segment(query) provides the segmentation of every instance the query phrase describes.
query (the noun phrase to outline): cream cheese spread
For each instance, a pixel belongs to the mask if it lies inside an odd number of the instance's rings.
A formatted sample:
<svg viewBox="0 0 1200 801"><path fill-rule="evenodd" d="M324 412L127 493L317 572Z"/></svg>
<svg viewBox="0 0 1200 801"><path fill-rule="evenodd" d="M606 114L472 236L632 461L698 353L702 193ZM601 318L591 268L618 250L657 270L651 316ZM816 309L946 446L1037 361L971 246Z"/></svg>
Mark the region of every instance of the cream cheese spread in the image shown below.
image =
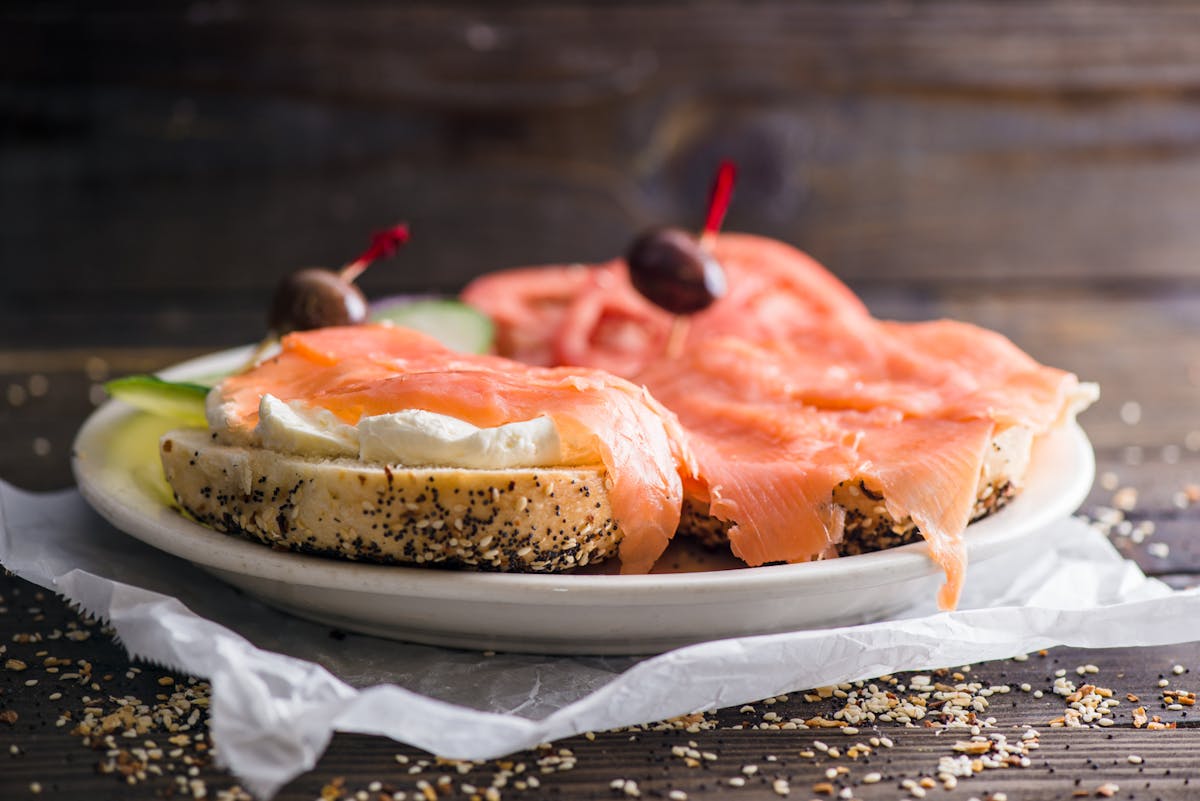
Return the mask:
<svg viewBox="0 0 1200 801"><path fill-rule="evenodd" d="M330 411L296 401L287 402L268 394L261 399L255 437L262 447L305 457L356 458L364 462L425 466L440 466L470 469L496 469L559 466L563 464L563 449L553 420L546 416L494 427L479 427L455 417L414 409L361 418L354 427L342 421ZM208 418L213 431L227 430L219 404L210 404Z"/></svg>
<svg viewBox="0 0 1200 801"><path fill-rule="evenodd" d="M285 402L267 393L261 399L259 409L259 421L255 431L263 447L271 450L308 456L331 457L354 457L359 455L359 437L356 428L343 422L327 409L310 407L296 402Z"/></svg>
<svg viewBox="0 0 1200 801"><path fill-rule="evenodd" d="M405 464L443 465L475 469L495 469L562 465L561 448L556 427L549 417L542 416L530 420L483 428L453 417L420 410L405 410L399 412L362 418L358 424L360 458L365 461L400 461Z"/></svg>

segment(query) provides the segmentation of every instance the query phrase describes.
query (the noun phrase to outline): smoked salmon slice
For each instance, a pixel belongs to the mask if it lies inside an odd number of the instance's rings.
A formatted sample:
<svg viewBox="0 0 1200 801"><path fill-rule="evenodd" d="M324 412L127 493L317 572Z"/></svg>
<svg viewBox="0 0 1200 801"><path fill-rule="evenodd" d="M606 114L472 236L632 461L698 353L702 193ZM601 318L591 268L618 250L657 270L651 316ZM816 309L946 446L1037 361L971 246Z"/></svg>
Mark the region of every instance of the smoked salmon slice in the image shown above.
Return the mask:
<svg viewBox="0 0 1200 801"><path fill-rule="evenodd" d="M857 481L881 494L892 518L914 520L947 578L938 600L943 609L956 606L966 564L962 534L972 514L987 449L997 434L1018 426L1040 436L1070 416L1084 394L1074 374L1041 365L997 333L955 321L904 323L877 321L853 293L812 258L782 243L757 236L724 234L716 238L712 251L727 273L729 292L703 311L687 318L683 349L667 353L674 317L649 303L634 290L621 260L594 266L526 268L489 274L468 285L461 298L494 318L500 354L539 365L577 365L603 369L643 386L680 420L696 468L684 475L686 497L726 523L733 553L749 564L808 561L829 554L842 535L843 513L832 501L835 487Z"/></svg>
<svg viewBox="0 0 1200 801"><path fill-rule="evenodd" d="M623 537L618 548L623 572L647 573L679 526L683 480L695 469L676 418L639 386L608 373L592 369L534 367L498 357L457 354L422 333L390 326L330 327L284 336L280 353L248 371L225 379L210 398L210 418L219 417L218 429L237 444L253 445L260 401L264 394L328 410L352 426L362 417L412 409L448 415L484 428L545 416L552 418L570 464L603 464L606 470L610 504Z"/></svg>

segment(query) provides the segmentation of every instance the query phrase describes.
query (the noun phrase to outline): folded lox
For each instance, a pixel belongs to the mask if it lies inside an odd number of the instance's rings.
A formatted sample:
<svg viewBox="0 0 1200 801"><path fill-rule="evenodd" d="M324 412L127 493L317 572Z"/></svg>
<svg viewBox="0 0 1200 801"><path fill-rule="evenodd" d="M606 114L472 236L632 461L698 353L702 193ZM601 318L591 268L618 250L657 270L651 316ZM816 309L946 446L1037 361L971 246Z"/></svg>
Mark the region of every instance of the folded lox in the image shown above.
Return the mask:
<svg viewBox="0 0 1200 801"><path fill-rule="evenodd" d="M503 273L488 276L466 289L463 299L492 314L500 330L499 342L520 349L511 355L603 366L643 385L681 420L697 469L686 476L684 525L712 541L727 538L735 554L750 564L804 561L908 541L918 531L948 578L938 600L947 609L958 601L966 559L961 534L970 520L999 508L1021 487L1033 440L1071 418L1095 393L1069 373L1040 365L999 334L960 322L897 323L874 320L853 294L809 257L777 242L744 235L719 236L713 250L728 274L730 293L687 321L683 348L667 348L673 318L636 296L619 262L588 268L544 268L541 282L532 281L531 269L513 271L507 292ZM570 282L556 283L549 273L571 275ZM522 290L532 314L521 316ZM548 286L570 289L558 296Z"/></svg>
<svg viewBox="0 0 1200 801"><path fill-rule="evenodd" d="M693 469L677 420L640 387L610 374L588 369L532 367L496 357L458 354L414 331L388 326L356 326L290 334L282 340L282 351L255 368L222 381L209 397L210 431L207 438L175 433L165 436L161 450L168 477L182 506L213 527L250 535L269 544L353 558L469 566L504 570L557 570L585 561L562 558L585 553L594 562L617 550L624 572L648 572L677 529L682 501L682 476ZM404 410L434 413L486 429L546 417L554 423L560 454L557 463L510 470L456 470L450 465L368 463L342 454L334 458L274 451L264 439L259 412L268 396L274 402L328 413L347 426ZM604 540L594 546L576 541L586 536ZM505 554L492 553L500 540L509 543Z"/></svg>

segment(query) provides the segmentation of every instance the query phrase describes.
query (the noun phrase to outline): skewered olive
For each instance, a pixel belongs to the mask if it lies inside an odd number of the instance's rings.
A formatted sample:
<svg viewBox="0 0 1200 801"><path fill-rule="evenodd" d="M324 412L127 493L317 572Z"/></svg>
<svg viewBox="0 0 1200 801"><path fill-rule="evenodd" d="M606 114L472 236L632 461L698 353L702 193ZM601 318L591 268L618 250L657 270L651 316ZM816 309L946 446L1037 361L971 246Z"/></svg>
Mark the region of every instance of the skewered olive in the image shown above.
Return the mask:
<svg viewBox="0 0 1200 801"><path fill-rule="evenodd" d="M691 235L682 229L666 227L649 230L638 237L631 246L626 257L631 282L635 289L652 302L673 314L691 314L705 309L726 292L726 280L724 271L712 255Z"/></svg>
<svg viewBox="0 0 1200 801"><path fill-rule="evenodd" d="M281 336L292 331L305 330L329 326L361 324L367 317L367 303L364 295L358 287L331 270L308 268L291 273L280 282L274 295L268 317L268 326L271 331Z"/></svg>

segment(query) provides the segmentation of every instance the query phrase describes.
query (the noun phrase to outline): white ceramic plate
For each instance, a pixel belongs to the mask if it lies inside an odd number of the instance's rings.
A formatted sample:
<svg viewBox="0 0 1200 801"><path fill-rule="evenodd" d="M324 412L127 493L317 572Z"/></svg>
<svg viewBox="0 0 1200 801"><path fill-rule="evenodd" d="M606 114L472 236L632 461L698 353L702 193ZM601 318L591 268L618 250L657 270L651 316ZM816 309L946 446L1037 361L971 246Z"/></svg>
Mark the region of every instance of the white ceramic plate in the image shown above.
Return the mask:
<svg viewBox="0 0 1200 801"><path fill-rule="evenodd" d="M97 511L117 527L155 547L188 560L277 608L349 630L437 645L546 653L645 654L711 639L847 624L886 617L934 594L943 577L921 544L814 563L746 568L677 550L666 561L669 570L702 570L637 576L494 574L362 564L282 552L200 526L174 511L157 462L157 438L170 424L110 401L90 417L77 436L73 467L82 494ZM1095 472L1092 450L1082 430L1074 425L1039 442L1025 491L1004 510L969 527L965 535L970 563L976 564L1017 547L1047 525L1073 512L1087 495ZM194 359L162 373L169 379L195 379L231 370L246 360L247 348Z"/></svg>

